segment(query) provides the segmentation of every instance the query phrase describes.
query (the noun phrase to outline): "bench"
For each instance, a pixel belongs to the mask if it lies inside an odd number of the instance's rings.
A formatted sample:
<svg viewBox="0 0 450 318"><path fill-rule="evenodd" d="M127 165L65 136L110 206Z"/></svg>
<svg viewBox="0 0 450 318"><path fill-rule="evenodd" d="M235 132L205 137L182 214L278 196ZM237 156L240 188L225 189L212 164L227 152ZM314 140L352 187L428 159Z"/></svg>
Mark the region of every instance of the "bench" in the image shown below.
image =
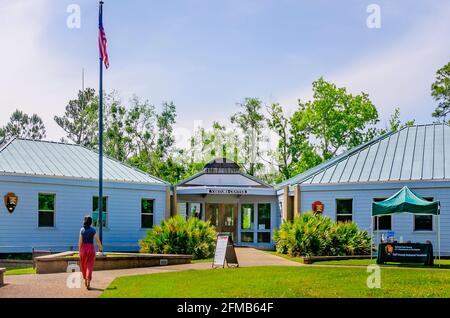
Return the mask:
<svg viewBox="0 0 450 318"><path fill-rule="evenodd" d="M6 272L6 268L0 268L0 286L3 286L4 284L4 273Z"/></svg>

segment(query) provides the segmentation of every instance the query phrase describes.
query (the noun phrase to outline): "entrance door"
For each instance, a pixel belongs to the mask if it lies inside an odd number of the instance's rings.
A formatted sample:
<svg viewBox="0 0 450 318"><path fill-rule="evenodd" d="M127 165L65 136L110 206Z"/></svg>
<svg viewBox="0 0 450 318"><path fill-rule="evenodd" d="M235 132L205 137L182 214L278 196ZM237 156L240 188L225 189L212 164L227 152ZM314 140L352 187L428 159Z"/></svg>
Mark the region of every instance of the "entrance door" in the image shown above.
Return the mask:
<svg viewBox="0 0 450 318"><path fill-rule="evenodd" d="M206 204L206 219L210 221L212 225L216 227L217 232L230 233L234 242L236 240L237 212L238 206L235 204Z"/></svg>

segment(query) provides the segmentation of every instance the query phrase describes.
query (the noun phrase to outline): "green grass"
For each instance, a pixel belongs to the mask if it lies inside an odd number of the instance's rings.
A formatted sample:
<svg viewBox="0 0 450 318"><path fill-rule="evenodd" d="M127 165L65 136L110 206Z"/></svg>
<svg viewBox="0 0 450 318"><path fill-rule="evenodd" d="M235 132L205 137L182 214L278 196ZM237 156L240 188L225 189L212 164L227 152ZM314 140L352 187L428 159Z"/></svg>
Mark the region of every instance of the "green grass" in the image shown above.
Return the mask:
<svg viewBox="0 0 450 318"><path fill-rule="evenodd" d="M371 260L369 259L353 259L345 260L325 261L321 261L315 262L312 264L319 265L332 265L355 266L367 266L370 264L376 264L376 260L375 258ZM385 263L382 267L397 267L420 268L432 268L434 267L424 266L420 264L414 264L392 263ZM435 260L434 268L439 268L439 264L441 265L440 269L450 269L450 260L446 259Z"/></svg>
<svg viewBox="0 0 450 318"><path fill-rule="evenodd" d="M346 266L367 266L371 264L376 264L376 258L371 259L369 258L367 259L356 259L340 260L318 261L314 262L313 265L323 265ZM384 267L395 267L418 268L433 268L428 266L424 266L420 264L413 264L391 263L387 263L379 266ZM267 253L290 260L295 262L304 263L303 258L301 257L292 257L284 254L280 254L274 251L266 251ZM450 269L450 259L442 259L440 261L435 259L434 264L435 262L434 268ZM441 265L439 268L439 264Z"/></svg>
<svg viewBox="0 0 450 318"><path fill-rule="evenodd" d="M320 267L306 266L304 267L254 267L231 269L200 270L122 277L114 280L101 296L105 298L112 297L135 298L139 297L174 298L197 298L204 297L211 298L222 297L226 298L273 297L278 298L299 297L384 297L388 298L397 297L450 297L450 276L448 270L430 270L381 268L381 289L369 289L366 285L368 275L365 268L354 268Z"/></svg>
<svg viewBox="0 0 450 318"><path fill-rule="evenodd" d="M6 268L5 276L6 275L18 275L31 274L35 274L36 272L36 270L31 267L26 267L22 268Z"/></svg>
<svg viewBox="0 0 450 318"><path fill-rule="evenodd" d="M192 260L191 263L200 263L211 262L212 264L213 258L209 258L207 259L202 259Z"/></svg>
<svg viewBox="0 0 450 318"><path fill-rule="evenodd" d="M275 251L264 251L266 252L273 255L284 258L288 260L300 263L304 263L303 257L292 257L285 254L280 254Z"/></svg>
<svg viewBox="0 0 450 318"><path fill-rule="evenodd" d="M127 257L131 255L129 254L119 254L109 253L111 254L106 254L106 257L116 257L114 258L121 257ZM79 258L79 254L78 252L71 255L64 256L64 258L70 258L75 257ZM138 255L137 252L136 255Z"/></svg>

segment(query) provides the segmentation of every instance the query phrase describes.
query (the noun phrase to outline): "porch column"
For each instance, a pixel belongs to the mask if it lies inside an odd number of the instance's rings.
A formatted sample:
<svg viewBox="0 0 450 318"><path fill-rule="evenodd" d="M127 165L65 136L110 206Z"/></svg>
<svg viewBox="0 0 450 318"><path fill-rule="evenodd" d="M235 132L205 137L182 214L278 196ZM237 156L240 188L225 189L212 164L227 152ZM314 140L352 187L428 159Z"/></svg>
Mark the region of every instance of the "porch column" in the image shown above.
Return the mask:
<svg viewBox="0 0 450 318"><path fill-rule="evenodd" d="M300 185L298 184L294 186L294 200L293 217L295 217L301 215L301 194Z"/></svg>
<svg viewBox="0 0 450 318"><path fill-rule="evenodd" d="M172 202L170 211L170 215L173 216L174 216L179 213L178 209L177 196L177 189L174 185L172 192Z"/></svg>
<svg viewBox="0 0 450 318"><path fill-rule="evenodd" d="M167 187L166 188L166 201L165 199L166 206L165 208L164 219L166 219L170 218L172 207L170 186L169 186Z"/></svg>
<svg viewBox="0 0 450 318"><path fill-rule="evenodd" d="M288 220L286 221L292 220L292 202L289 196L289 186L287 186L283 188L283 210L282 212L283 220Z"/></svg>

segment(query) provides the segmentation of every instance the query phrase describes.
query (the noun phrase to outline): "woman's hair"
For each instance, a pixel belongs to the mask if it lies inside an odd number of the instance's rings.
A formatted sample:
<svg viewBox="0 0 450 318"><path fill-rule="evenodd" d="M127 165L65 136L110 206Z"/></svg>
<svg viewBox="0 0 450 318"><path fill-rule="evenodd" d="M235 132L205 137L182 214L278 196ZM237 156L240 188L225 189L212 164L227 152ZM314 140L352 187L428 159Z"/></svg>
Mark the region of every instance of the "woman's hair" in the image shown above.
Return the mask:
<svg viewBox="0 0 450 318"><path fill-rule="evenodd" d="M85 228L89 228L91 226L93 221L91 216L85 216L84 219L83 225Z"/></svg>

